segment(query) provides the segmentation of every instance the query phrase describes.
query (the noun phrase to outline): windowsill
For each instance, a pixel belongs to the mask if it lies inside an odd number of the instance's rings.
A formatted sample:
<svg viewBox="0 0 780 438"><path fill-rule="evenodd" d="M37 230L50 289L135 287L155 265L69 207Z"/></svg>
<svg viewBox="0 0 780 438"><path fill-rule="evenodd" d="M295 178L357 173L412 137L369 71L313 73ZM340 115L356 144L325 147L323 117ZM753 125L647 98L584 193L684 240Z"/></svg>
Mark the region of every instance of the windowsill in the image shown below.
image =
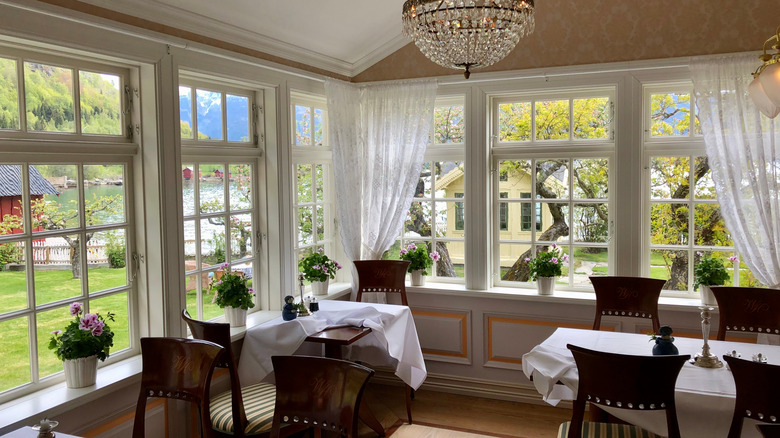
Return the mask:
<svg viewBox="0 0 780 438"><path fill-rule="evenodd" d="M45 416L56 420L57 416L128 386L134 385L139 382L142 369L141 354L98 369L96 385L92 387L73 389L68 389L64 381L60 383L18 398L0 405L0 436L20 427L36 424ZM236 341L243 338L247 330L281 316L281 311L264 310L247 314L247 325L243 327L231 328L231 340ZM328 296L317 296L317 300L335 300L351 294L351 285L347 283L335 283L330 285Z"/></svg>
<svg viewBox="0 0 780 438"><path fill-rule="evenodd" d="M476 290L466 289L465 285L460 283L438 283L426 282L426 286L407 286L407 292L437 295L450 295L455 294L460 297L485 298L507 300L531 301L538 302L595 305L595 294L586 292L554 290L554 295L548 296L538 295L536 288L522 288L494 287L488 290ZM698 312L698 308L701 304L699 298L692 298L661 296L659 300L659 309L672 310L694 310Z"/></svg>

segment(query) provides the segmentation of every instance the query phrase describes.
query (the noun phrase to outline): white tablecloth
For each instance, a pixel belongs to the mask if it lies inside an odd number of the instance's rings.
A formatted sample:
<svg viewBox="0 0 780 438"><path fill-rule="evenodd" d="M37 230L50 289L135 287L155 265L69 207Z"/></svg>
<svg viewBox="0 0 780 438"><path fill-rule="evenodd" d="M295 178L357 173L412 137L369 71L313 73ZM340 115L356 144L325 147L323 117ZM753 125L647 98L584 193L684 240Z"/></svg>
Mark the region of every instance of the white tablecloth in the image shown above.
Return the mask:
<svg viewBox="0 0 780 438"><path fill-rule="evenodd" d="M281 317L252 328L246 331L238 368L239 377L243 386L259 382L272 371L271 355L291 355L298 349L308 336L333 326L362 326L371 328L372 332L357 341L348 348L344 359L356 360L377 366L388 366L395 369L395 375L416 390L425 380L427 373L414 322L410 309L406 306L382 304L325 300L319 302L320 310L311 316L297 318L291 321L284 321Z"/></svg>
<svg viewBox="0 0 780 438"><path fill-rule="evenodd" d="M647 335L613 332L558 328L548 339L523 356L523 371L529 378L533 376L534 385L547 402L555 406L560 400L572 400L576 398L578 375L574 359L566 343L604 352L639 355L650 355L654 344ZM676 382L676 395L677 413L683 438L714 438L727 436L734 408L735 386L730 371L725 367L718 369L707 369L685 363ZM728 352L735 350L749 360L753 354L762 353L767 357L769 363L780 364L780 347L776 346L722 341L709 341L711 352L719 357ZM617 417L661 435L666 435L665 415L662 411L652 412L639 412L631 410L604 408ZM677 337L674 342L680 353L694 355L701 351L703 340ZM742 437L759 437L754 421L746 419ZM559 381L565 385L555 385Z"/></svg>

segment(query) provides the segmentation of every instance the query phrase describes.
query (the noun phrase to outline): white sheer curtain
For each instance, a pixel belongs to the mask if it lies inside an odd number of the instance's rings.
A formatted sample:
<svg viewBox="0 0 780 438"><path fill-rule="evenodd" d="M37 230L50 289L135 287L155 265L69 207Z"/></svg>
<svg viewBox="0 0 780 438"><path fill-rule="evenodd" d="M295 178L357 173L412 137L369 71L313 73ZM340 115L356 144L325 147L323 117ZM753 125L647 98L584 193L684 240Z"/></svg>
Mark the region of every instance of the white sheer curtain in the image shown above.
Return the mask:
<svg viewBox="0 0 780 438"><path fill-rule="evenodd" d="M405 81L397 83L360 86L328 79L325 84L328 103L329 127L333 151L338 216L342 240L346 254L351 260L377 259L389 248L400 234L420 173L433 122L433 113L437 84L434 80Z"/></svg>
<svg viewBox="0 0 780 438"><path fill-rule="evenodd" d="M740 256L761 283L775 288L780 287L780 124L760 114L748 95L748 85L752 79L751 74L759 63L755 55L740 55L697 61L691 64L695 95L709 162L722 215Z"/></svg>

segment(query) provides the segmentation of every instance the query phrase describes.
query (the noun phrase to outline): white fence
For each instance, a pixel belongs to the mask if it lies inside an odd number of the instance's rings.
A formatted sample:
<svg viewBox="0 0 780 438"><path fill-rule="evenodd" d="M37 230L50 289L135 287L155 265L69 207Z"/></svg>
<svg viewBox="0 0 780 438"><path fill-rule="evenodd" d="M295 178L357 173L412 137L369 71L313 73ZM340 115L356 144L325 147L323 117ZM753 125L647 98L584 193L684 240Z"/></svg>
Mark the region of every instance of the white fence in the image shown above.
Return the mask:
<svg viewBox="0 0 780 438"><path fill-rule="evenodd" d="M48 238L46 239L33 241L32 251L34 264L39 265L70 265L72 247L62 238ZM87 260L88 264L101 264L108 263L108 259L105 243L92 238L87 244ZM22 250L22 254L23 262L26 255ZM19 247L23 249L23 244L19 243Z"/></svg>

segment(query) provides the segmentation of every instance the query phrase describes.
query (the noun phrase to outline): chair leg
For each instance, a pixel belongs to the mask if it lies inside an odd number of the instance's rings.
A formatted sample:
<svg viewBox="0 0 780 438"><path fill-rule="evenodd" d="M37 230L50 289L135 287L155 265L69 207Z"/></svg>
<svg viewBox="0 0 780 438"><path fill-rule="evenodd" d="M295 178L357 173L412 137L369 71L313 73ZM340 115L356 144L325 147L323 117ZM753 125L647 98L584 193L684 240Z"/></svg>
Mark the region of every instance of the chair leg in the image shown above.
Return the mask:
<svg viewBox="0 0 780 438"><path fill-rule="evenodd" d="M409 385L405 385L405 396L407 415L408 420L408 424L412 425L411 401L412 403L413 391L414 391Z"/></svg>

